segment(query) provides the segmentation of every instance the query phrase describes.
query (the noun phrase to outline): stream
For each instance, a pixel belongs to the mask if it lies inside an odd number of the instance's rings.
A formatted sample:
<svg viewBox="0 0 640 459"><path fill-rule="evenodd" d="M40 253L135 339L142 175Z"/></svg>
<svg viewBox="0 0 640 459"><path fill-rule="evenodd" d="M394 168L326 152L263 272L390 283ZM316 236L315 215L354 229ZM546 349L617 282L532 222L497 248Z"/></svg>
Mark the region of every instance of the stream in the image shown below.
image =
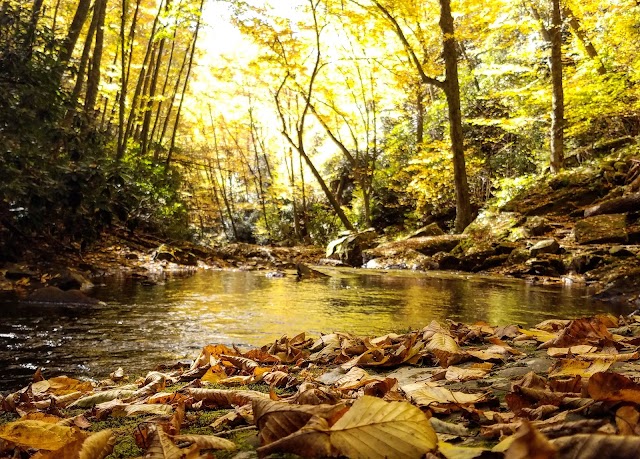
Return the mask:
<svg viewBox="0 0 640 459"><path fill-rule="evenodd" d="M331 276L298 281L293 271L283 278L267 278L264 272L200 271L188 277L175 277L159 285L146 286L129 279L110 279L95 288L94 295L107 304L97 306L0 302L0 390L17 389L27 383L35 370L42 366L46 378L61 374L79 377L102 378L121 366L127 374L144 374L159 364L193 360L205 344L218 343L259 346L267 344L285 334L291 336L304 331L313 336L336 331L365 335L379 335L424 327L432 320L451 320L471 323L482 321L495 325L518 324L530 326L549 318L571 318L603 312L628 314L627 308L592 301L584 288L534 286L518 280L475 275L439 273L388 272L322 268Z"/></svg>

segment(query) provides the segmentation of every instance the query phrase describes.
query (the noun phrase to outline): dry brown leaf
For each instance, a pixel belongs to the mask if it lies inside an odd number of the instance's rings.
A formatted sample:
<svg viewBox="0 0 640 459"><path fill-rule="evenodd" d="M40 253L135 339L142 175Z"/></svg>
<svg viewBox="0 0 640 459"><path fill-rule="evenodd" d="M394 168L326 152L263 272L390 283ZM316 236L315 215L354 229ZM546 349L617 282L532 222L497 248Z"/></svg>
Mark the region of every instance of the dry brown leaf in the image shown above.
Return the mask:
<svg viewBox="0 0 640 459"><path fill-rule="evenodd" d="M153 459L195 459L199 457L199 452L196 444L188 449L182 449L175 445L170 436L161 429L156 427L150 434L150 443L144 458Z"/></svg>
<svg viewBox="0 0 640 459"><path fill-rule="evenodd" d="M199 356L194 361L189 370L195 370L193 369L217 365L220 355L237 355L238 353L233 349L221 344L215 345L208 345L203 348Z"/></svg>
<svg viewBox="0 0 640 459"><path fill-rule="evenodd" d="M515 434L514 439L505 454L505 459L550 459L558 457L557 452L553 445L529 422L525 421Z"/></svg>
<svg viewBox="0 0 640 459"><path fill-rule="evenodd" d="M624 401L636 403L640 403L640 384L636 383L626 376L616 373L601 372L595 374L589 379L588 392L590 397L597 401L605 400L610 401Z"/></svg>
<svg viewBox="0 0 640 459"><path fill-rule="evenodd" d="M614 344L614 340L612 335L608 330L604 319L600 316L573 320L566 327L559 332L558 336L540 345L538 349L546 349L550 347L569 347L577 345L591 345L599 347L609 346Z"/></svg>
<svg viewBox="0 0 640 459"><path fill-rule="evenodd" d="M577 345L575 346L559 348L561 347L552 347L548 348L547 352L549 356L554 357L564 357L568 355L578 355L592 353L596 352L599 349L595 346L587 345Z"/></svg>
<svg viewBox="0 0 640 459"><path fill-rule="evenodd" d="M438 359L438 364L444 368L448 367L463 360L466 355L465 353L455 340L454 338L447 333L439 332L435 332L431 336L424 350L433 354Z"/></svg>
<svg viewBox="0 0 640 459"><path fill-rule="evenodd" d="M640 412L633 406L626 405L621 407L616 411L615 420L619 435L640 435Z"/></svg>
<svg viewBox="0 0 640 459"><path fill-rule="evenodd" d="M197 445L199 449L210 450L223 450L232 451L237 449L236 445L232 441L212 435L197 435L177 435L173 437L173 441L185 442Z"/></svg>
<svg viewBox="0 0 640 459"><path fill-rule="evenodd" d="M418 382L401 386L402 391L404 391L408 399L420 406L429 406L433 404L446 404L467 405L481 402L486 400L486 394L471 394L460 392L453 392L445 388L434 383L426 382Z"/></svg>
<svg viewBox="0 0 640 459"><path fill-rule="evenodd" d="M487 375L488 371L481 369L476 369L462 368L450 366L447 370L445 374L445 379L448 381L456 381L461 382L479 379L483 378Z"/></svg>
<svg viewBox="0 0 640 459"><path fill-rule="evenodd" d="M260 399L268 399L270 395L261 392L248 390L232 390L214 389L192 388L188 388L185 393L192 397L196 401L205 401L208 405L223 408L230 408L233 406L241 406L246 404L257 398Z"/></svg>
<svg viewBox="0 0 640 459"><path fill-rule="evenodd" d="M112 451L116 442L116 438L112 430L106 429L90 435L82 444L78 457L78 459L102 459L109 455Z"/></svg>
<svg viewBox="0 0 640 459"><path fill-rule="evenodd" d="M579 434L557 438L550 442L556 448L561 459L600 459L604 458L627 459L637 459L640 448L640 437L634 436L609 435L608 434Z"/></svg>
<svg viewBox="0 0 640 459"><path fill-rule="evenodd" d="M345 405L293 405L283 402L264 399L255 399L252 403L252 407L256 424L259 429L259 435L262 445L266 445L291 434L300 429L314 416L329 419L339 416L346 410Z"/></svg>
<svg viewBox="0 0 640 459"><path fill-rule="evenodd" d="M93 390L93 383L86 381L82 381L64 376L58 376L47 380L50 386L48 392L55 395L65 395L77 392L87 393Z"/></svg>

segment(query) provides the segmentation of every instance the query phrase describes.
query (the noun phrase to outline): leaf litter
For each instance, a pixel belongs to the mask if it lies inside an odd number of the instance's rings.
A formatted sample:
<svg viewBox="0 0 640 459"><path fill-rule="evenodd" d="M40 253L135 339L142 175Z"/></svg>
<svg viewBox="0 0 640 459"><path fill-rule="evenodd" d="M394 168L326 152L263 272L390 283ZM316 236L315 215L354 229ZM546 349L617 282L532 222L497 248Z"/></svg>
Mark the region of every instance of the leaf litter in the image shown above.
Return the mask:
<svg viewBox="0 0 640 459"><path fill-rule="evenodd" d="M528 330L514 325L495 327L486 324L432 323L420 330L377 337L360 337L338 332L311 339L303 333L291 338L285 336L261 348L245 350L220 344L206 345L192 364L161 368L133 381L123 368L118 368L101 382L82 381L65 375L46 379L39 369L28 386L0 398L0 458L9 457L100 459L122 457L171 458L238 458L295 455L306 457L395 458L596 458L600 457L637 458L640 445L640 318L601 315L567 321L546 321ZM119 446L127 442L135 443L132 454L123 453ZM127 434L118 426L131 426Z"/></svg>

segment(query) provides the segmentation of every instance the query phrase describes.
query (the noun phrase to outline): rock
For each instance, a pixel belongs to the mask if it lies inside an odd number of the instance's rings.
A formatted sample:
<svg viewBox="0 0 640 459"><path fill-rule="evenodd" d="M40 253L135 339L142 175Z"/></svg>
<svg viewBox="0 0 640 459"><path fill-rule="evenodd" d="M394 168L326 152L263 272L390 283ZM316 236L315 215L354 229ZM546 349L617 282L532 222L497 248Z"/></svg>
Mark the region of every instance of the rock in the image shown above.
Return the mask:
<svg viewBox="0 0 640 459"><path fill-rule="evenodd" d="M197 266L198 259L193 253L177 248L169 247L162 243L152 254L152 260L157 261L165 261L190 266Z"/></svg>
<svg viewBox="0 0 640 459"><path fill-rule="evenodd" d="M463 234L470 236L477 240L505 240L510 236L512 229L521 225L524 221L522 215L516 212L496 212L484 211L464 230Z"/></svg>
<svg viewBox="0 0 640 459"><path fill-rule="evenodd" d="M364 251L371 248L374 244L373 242L377 235L373 229L369 229L361 232L352 232L348 231L341 233L340 237L332 241L327 245L326 256L330 258L338 259L347 265L356 267L362 265L371 258L365 259L364 255Z"/></svg>
<svg viewBox="0 0 640 459"><path fill-rule="evenodd" d="M55 274L47 283L51 286L57 287L63 290L87 290L93 288L93 283L86 278L83 274L73 270L65 270Z"/></svg>
<svg viewBox="0 0 640 459"><path fill-rule="evenodd" d="M580 244L586 244L612 242L622 242L627 239L626 224L626 214L608 214L606 215L599 215L585 218L576 222L574 229L575 240Z"/></svg>
<svg viewBox="0 0 640 459"><path fill-rule="evenodd" d="M287 275L283 272L279 271L275 271L273 272L269 272L265 274L265 277L270 278L283 278Z"/></svg>
<svg viewBox="0 0 640 459"><path fill-rule="evenodd" d="M9 280L18 280L27 278L30 279L37 279L39 276L34 272L24 266L11 264L7 268L4 277Z"/></svg>
<svg viewBox="0 0 640 459"><path fill-rule="evenodd" d="M363 255L364 261L366 262L375 258L392 258L390 257L402 258L408 251L415 251L428 256L434 255L439 252L449 252L467 237L459 234L445 234L441 236L430 236L416 237L400 241L387 242L378 246L374 249L364 250Z"/></svg>
<svg viewBox="0 0 640 459"><path fill-rule="evenodd" d="M515 248L510 254L508 260L509 264L517 264L525 262L530 258L530 251L524 248Z"/></svg>
<svg viewBox="0 0 640 459"><path fill-rule="evenodd" d="M583 274L587 272L597 268L599 264L603 261L603 257L598 255L590 254L582 254L573 257L569 264L569 269L573 271L578 274Z"/></svg>
<svg viewBox="0 0 640 459"><path fill-rule="evenodd" d="M407 239L412 238L428 236L438 236L446 234L436 223L432 223L428 225L419 229L410 235Z"/></svg>
<svg viewBox="0 0 640 459"><path fill-rule="evenodd" d="M618 257L626 257L635 256L635 254L623 246L619 245L615 245L610 248L609 253L610 255Z"/></svg>
<svg viewBox="0 0 640 459"><path fill-rule="evenodd" d="M527 229L532 236L540 236L552 230L552 228L547 219L541 216L528 216L523 226L523 227Z"/></svg>
<svg viewBox="0 0 640 459"><path fill-rule="evenodd" d="M543 258L534 258L527 260L525 264L528 268L527 274L545 276L554 277L558 277L565 273L565 267L561 258L555 255L547 255Z"/></svg>
<svg viewBox="0 0 640 459"><path fill-rule="evenodd" d="M38 289L33 292L27 297L27 301L41 303L63 304L84 305L92 305L103 304L102 302L94 298L88 296L79 290L62 290L56 287L50 286Z"/></svg>
<svg viewBox="0 0 640 459"><path fill-rule="evenodd" d="M329 277L328 275L310 267L300 262L297 266L297 275L298 279L309 278Z"/></svg>
<svg viewBox="0 0 640 459"><path fill-rule="evenodd" d="M461 261L458 257L444 252L439 252L433 256L433 260L438 263L438 268L442 270L456 270L460 269Z"/></svg>
<svg viewBox="0 0 640 459"><path fill-rule="evenodd" d="M530 248L530 253L532 257L536 257L540 254L546 253L553 254L558 253L560 246L558 242L554 239L547 239L538 242Z"/></svg>

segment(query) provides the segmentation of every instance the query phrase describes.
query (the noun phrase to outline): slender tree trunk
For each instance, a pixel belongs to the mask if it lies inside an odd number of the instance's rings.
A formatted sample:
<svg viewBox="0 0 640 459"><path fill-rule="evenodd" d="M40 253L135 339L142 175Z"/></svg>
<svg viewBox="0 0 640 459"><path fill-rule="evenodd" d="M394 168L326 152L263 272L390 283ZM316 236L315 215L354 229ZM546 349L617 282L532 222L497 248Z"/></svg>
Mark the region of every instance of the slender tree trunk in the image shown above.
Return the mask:
<svg viewBox="0 0 640 459"><path fill-rule="evenodd" d="M24 43L27 59L28 60L30 59L33 50L35 39L36 32L38 23L40 18L42 7L44 0L34 0L32 7L31 16L29 21L28 28L26 35L25 43Z"/></svg>
<svg viewBox="0 0 640 459"><path fill-rule="evenodd" d="M165 97L173 62L177 32L177 28L174 28L172 43L163 83L161 94ZM149 135L150 142L152 142L156 137L157 130L159 126L162 113L164 97L157 104L156 114L153 126ZM155 148L153 154L153 162L157 163L159 156L159 148Z"/></svg>
<svg viewBox="0 0 640 459"><path fill-rule="evenodd" d="M595 63L597 72L601 75L605 75L607 71L595 47L585 32L581 25L579 20L568 6L564 6L562 9L564 16L568 19L570 27L572 28L576 36L584 48L590 58Z"/></svg>
<svg viewBox="0 0 640 459"><path fill-rule="evenodd" d="M58 73L57 77L60 81L65 68L69 62L78 39L89 13L91 2L91 0L79 0L77 8L67 33L64 44L59 53L58 58Z"/></svg>
<svg viewBox="0 0 640 459"><path fill-rule="evenodd" d="M462 232L472 221L472 212L469 194L464 153L464 140L462 126L462 118L460 104L460 92L458 76L457 49L454 33L454 24L450 6L450 0L440 0L441 10L441 15L439 23L443 36L443 55L445 63L445 85L444 90L448 105L450 135L452 146L456 200L456 211L455 228L456 232Z"/></svg>
<svg viewBox="0 0 640 459"><path fill-rule="evenodd" d="M95 33L95 42L91 64L91 68L88 76L87 89L84 108L87 113L93 112L95 108L99 89L104 37L104 28L106 12L106 6L107 0L98 0L94 8L94 14L97 18L97 27Z"/></svg>
<svg viewBox="0 0 640 459"><path fill-rule="evenodd" d="M196 23L189 60L180 102L176 113L176 117L170 145L165 164L165 174L167 173L170 167L171 160L175 145L180 119L181 112L192 69L198 35L201 23L201 18L204 5L204 0L201 0L198 16Z"/></svg>
<svg viewBox="0 0 640 459"><path fill-rule="evenodd" d="M561 35L562 21L561 15L560 0L552 0L551 4L552 8L552 14L551 27L549 32L551 41L551 61L552 93L551 134L551 157L550 166L552 174L560 171L564 160L564 104L563 81L562 56L562 39Z"/></svg>
<svg viewBox="0 0 640 459"><path fill-rule="evenodd" d="M154 48L154 37L156 33L159 20L163 8L162 1L153 22L149 37L141 70L138 79L135 90L133 95L125 133L125 140L130 137L134 127L135 122L138 117L139 113L138 107L140 102L140 98L146 78L152 51ZM130 56L129 63L132 61Z"/></svg>
<svg viewBox="0 0 640 459"><path fill-rule="evenodd" d="M121 11L120 36L119 35L120 45L121 63L120 74L120 90L118 100L119 109L118 110L118 135L117 144L116 161L119 161L124 155L126 145L125 130L125 120L126 96L128 83L126 75L126 44L125 35L126 21L128 10L128 0L121 0Z"/></svg>
<svg viewBox="0 0 640 459"><path fill-rule="evenodd" d="M69 123L72 119L73 115L76 110L76 105L85 83L85 77L87 68L91 53L91 49L95 33L98 23L98 15L94 13L86 36L82 54L78 66L75 85L72 93L71 102L71 106L65 118L65 123Z"/></svg>

